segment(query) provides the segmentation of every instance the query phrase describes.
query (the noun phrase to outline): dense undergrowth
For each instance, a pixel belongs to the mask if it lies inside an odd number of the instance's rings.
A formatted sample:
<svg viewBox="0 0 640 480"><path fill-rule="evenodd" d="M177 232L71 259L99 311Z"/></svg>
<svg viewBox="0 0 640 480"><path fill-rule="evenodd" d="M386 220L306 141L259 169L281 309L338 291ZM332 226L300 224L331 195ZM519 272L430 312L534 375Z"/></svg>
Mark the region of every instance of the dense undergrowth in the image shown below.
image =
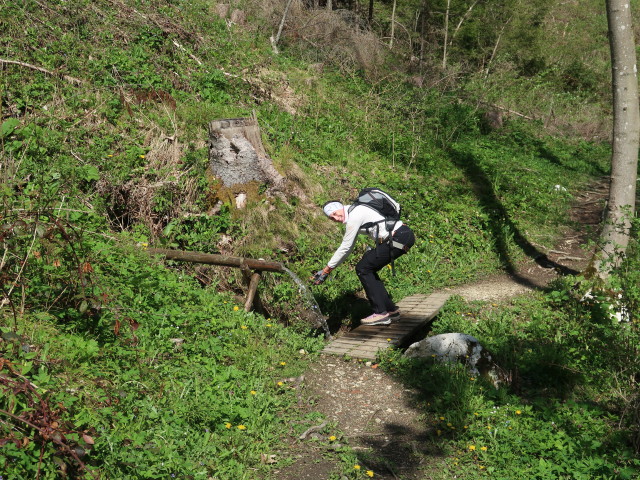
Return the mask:
<svg viewBox="0 0 640 480"><path fill-rule="evenodd" d="M149 256L147 245L280 260L302 278L324 265L341 234L320 215L319 205L332 198L348 200L362 187L376 184L395 194L419 240L410 255L396 262L397 276L382 272L396 297L462 283L513 266L553 245L576 192L608 172L609 151L597 126L609 107L595 102L602 92L600 64L553 63L548 51L527 51L537 70L526 74L508 51L492 60L492 76L469 66L484 59L494 43L474 46L466 64L464 48L453 52L448 72L430 68L438 61L424 59L422 88L409 81L414 72L379 45L369 45L378 60L357 65L348 48L309 49L298 33L284 39L280 55L273 55L266 34L275 23L251 1L245 7L250 20L239 26L217 16L212 2L84 0L0 2L0 237L1 241L0 473L3 479L40 478L268 478L274 465L290 462L280 443L316 423L314 415L300 419L295 411L297 377L322 345L321 337L303 321L305 306L295 284L286 275L264 274L260 292L266 311L246 314L242 309L243 281L238 271L214 267L188 267ZM391 356L387 366L437 388L425 391L433 418L445 417L456 433L443 427L434 442L452 447L448 472L472 478L487 471L500 478L626 478L636 466L633 447L637 446L636 323L613 323L599 308L578 302L587 284L572 278L546 294L504 305L447 305L437 331L460 330L477 336L518 376L514 388L495 391L467 378L462 370L420 369ZM268 184L255 186L247 208L240 212L208 172L206 123L221 118L252 115L257 116L268 153L293 188L280 196L270 195ZM351 324L367 310L359 301L357 280L348 263L313 293L333 326ZM621 288L633 321L639 306L636 250L611 285ZM486 124L492 103L501 103L502 126ZM483 428L519 419L514 430ZM470 23L466 40L480 27Z"/></svg>
<svg viewBox="0 0 640 480"><path fill-rule="evenodd" d="M621 321L614 315L621 308L605 292L585 302L584 298L592 284L581 277L568 277L557 281L548 292L520 297L506 304L466 303L459 298L451 300L434 324L433 333L464 332L482 340L482 344L494 353L500 366L509 372L509 383L495 387L491 378L476 377L463 365L446 365L431 361L410 361L393 351L384 356L383 365L392 375L397 375L420 392L417 402L423 406L426 422L433 427L432 444L445 447L447 457L442 474L432 478L472 478L601 479L637 479L640 465L637 455L638 437L637 415L638 393L634 378L639 368L637 350L639 334L635 321ZM624 283L625 300L630 312L637 312L637 250L619 274Z"/></svg>

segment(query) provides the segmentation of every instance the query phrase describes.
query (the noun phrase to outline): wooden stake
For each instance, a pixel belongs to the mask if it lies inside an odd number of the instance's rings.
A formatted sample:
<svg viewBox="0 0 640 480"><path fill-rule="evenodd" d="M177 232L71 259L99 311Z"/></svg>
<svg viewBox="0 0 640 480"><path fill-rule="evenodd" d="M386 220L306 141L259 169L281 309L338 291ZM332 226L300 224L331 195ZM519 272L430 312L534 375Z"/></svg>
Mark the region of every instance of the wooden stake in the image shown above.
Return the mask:
<svg viewBox="0 0 640 480"><path fill-rule="evenodd" d="M254 272L250 279L248 292L247 297L244 308L247 313L251 310L257 290L257 288L261 274L258 272Z"/></svg>

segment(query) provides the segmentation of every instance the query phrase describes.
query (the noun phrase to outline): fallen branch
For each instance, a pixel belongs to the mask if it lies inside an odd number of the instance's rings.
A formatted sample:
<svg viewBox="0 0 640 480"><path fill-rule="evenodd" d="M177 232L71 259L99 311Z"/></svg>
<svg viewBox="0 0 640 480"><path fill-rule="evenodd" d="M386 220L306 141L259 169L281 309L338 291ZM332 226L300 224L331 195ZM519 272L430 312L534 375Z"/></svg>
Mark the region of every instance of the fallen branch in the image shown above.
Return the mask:
<svg viewBox="0 0 640 480"><path fill-rule="evenodd" d="M561 256L555 261L559 262L565 260L577 261L581 261L586 260L585 258L572 256Z"/></svg>
<svg viewBox="0 0 640 480"><path fill-rule="evenodd" d="M528 120L535 120L535 118L529 116L502 106L496 104L492 104L485 102L481 102L481 104L492 107L510 114L512 114Z"/></svg>
<svg viewBox="0 0 640 480"><path fill-rule="evenodd" d="M302 434L301 434L299 438L300 440L304 440L308 435L314 432L320 431L326 426L328 422L327 423L326 421L321 424L316 426L311 427Z"/></svg>
<svg viewBox="0 0 640 480"><path fill-rule="evenodd" d="M75 85L82 85L85 81L66 75L62 75L34 65L23 62L11 60L3 59L0 58L0 64L12 64L24 67L38 71L46 74L50 76L55 77L61 78L66 81Z"/></svg>
<svg viewBox="0 0 640 480"><path fill-rule="evenodd" d="M195 61L198 65L202 65L203 63L200 59L191 53L186 50L184 46L183 46L178 42L174 39L172 42L176 47L186 54Z"/></svg>

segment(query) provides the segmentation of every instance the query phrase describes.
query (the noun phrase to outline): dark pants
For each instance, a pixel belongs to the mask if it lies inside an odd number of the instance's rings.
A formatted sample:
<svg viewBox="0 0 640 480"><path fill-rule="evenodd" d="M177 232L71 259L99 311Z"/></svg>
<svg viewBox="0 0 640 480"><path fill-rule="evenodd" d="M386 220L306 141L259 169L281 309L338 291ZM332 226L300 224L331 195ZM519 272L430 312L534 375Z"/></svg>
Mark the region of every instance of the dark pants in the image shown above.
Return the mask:
<svg viewBox="0 0 640 480"><path fill-rule="evenodd" d="M393 247L387 242L380 244L375 248L366 252L356 266L356 272L363 286L366 295L373 309L373 313L380 313L397 310L397 307L390 297L383 283L379 277L378 271L393 261L407 252L415 243L415 237L413 232L408 226L404 225L397 229L393 237L393 241L404 245L404 249Z"/></svg>

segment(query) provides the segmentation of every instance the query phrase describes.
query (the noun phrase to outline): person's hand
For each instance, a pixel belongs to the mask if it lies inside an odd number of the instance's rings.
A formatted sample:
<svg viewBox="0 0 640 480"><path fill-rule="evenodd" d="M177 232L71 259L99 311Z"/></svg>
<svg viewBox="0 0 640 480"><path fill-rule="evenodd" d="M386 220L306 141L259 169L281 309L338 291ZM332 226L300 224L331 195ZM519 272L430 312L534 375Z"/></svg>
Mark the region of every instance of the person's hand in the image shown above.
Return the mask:
<svg viewBox="0 0 640 480"><path fill-rule="evenodd" d="M319 285L323 283L328 277L330 273L333 270L328 266L320 270L313 275L310 279L313 283L315 285Z"/></svg>

